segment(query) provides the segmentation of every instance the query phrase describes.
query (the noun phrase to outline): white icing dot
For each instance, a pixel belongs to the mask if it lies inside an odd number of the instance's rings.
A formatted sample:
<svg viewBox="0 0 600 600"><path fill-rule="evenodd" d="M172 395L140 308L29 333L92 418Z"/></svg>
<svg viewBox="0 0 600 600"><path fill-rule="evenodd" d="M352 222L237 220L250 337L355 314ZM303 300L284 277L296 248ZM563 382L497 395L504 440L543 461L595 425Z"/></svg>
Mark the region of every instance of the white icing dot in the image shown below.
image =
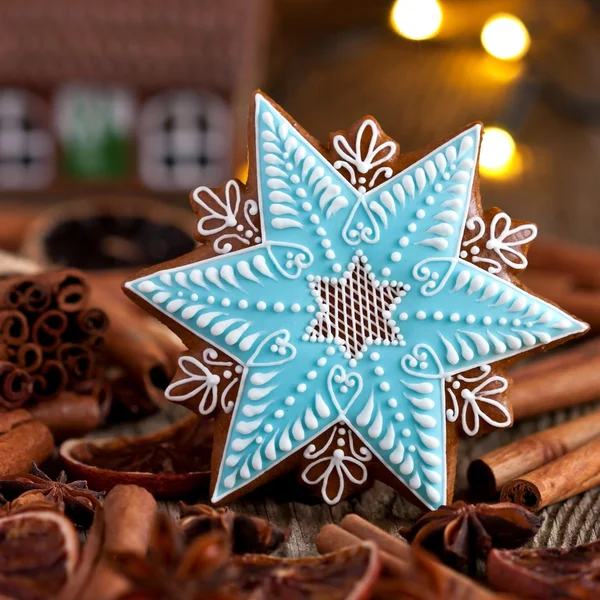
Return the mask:
<svg viewBox="0 0 600 600"><path fill-rule="evenodd" d="M486 326L490 325L492 321L491 317L487 316L485 316L482 321L485 326L486 324Z"/></svg>
<svg viewBox="0 0 600 600"><path fill-rule="evenodd" d="M292 183L297 184L300 182L300 177L296 174L292 174L294 175L291 175L290 179Z"/></svg>
<svg viewBox="0 0 600 600"><path fill-rule="evenodd" d="M388 267L384 267L381 271L381 274L385 277L386 277L390 276L391 272L391 271Z"/></svg>
<svg viewBox="0 0 600 600"><path fill-rule="evenodd" d="M275 410L274 417L278 419L283 418L284 414L284 411L280 409L276 411Z"/></svg>
<svg viewBox="0 0 600 600"><path fill-rule="evenodd" d="M239 374L242 373L243 369L244 368L243 367L239 366L239 365L235 367L235 372Z"/></svg>
<svg viewBox="0 0 600 600"><path fill-rule="evenodd" d="M507 321L507 319L503 317L502 317L498 319L499 326L500 325L506 325Z"/></svg>
<svg viewBox="0 0 600 600"><path fill-rule="evenodd" d="M230 306L231 302L232 301L228 298L223 298L221 301L221 305L225 307L226 307Z"/></svg>
<svg viewBox="0 0 600 600"><path fill-rule="evenodd" d="M335 252L331 249L330 249L326 251L325 255L327 259L331 260L335 258Z"/></svg>
<svg viewBox="0 0 600 600"><path fill-rule="evenodd" d="M356 367L357 364L357 360L353 358L352 357L349 361L349 366L352 368Z"/></svg>
<svg viewBox="0 0 600 600"><path fill-rule="evenodd" d="M409 241L408 237L404 236L402 237L401 237L399 241L399 245L402 247L406 247L408 245Z"/></svg>
<svg viewBox="0 0 600 600"><path fill-rule="evenodd" d="M324 248L330 248L331 246L332 245L330 240L328 239L323 239L321 242L321 246Z"/></svg>
<svg viewBox="0 0 600 600"><path fill-rule="evenodd" d="M258 436L255 440L255 441L257 444L261 444L263 442L263 438L262 436Z"/></svg>
<svg viewBox="0 0 600 600"><path fill-rule="evenodd" d="M419 363L419 368L423 370L424 370L428 367L428 363L424 361Z"/></svg>
<svg viewBox="0 0 600 600"><path fill-rule="evenodd" d="M470 250L471 254L475 255L479 254L480 250L477 246L472 246Z"/></svg>
<svg viewBox="0 0 600 600"><path fill-rule="evenodd" d="M424 311L420 310L416 312L416 318L420 320L424 320L426 318L426 314Z"/></svg>
<svg viewBox="0 0 600 600"><path fill-rule="evenodd" d="M307 212L311 210L312 210L312 206L310 202L309 202L306 201L302 203L302 209Z"/></svg>
<svg viewBox="0 0 600 600"><path fill-rule="evenodd" d="M301 393L305 392L307 388L306 384L302 383L300 384L298 384L296 388L299 393Z"/></svg>
<svg viewBox="0 0 600 600"><path fill-rule="evenodd" d="M459 389L460 387L460 382L458 381L453 381L452 384L452 388L455 389Z"/></svg>
<svg viewBox="0 0 600 600"><path fill-rule="evenodd" d="M435 320L441 320L443 317L443 313L440 311L435 311L433 314L434 321Z"/></svg>
<svg viewBox="0 0 600 600"><path fill-rule="evenodd" d="M450 316L450 320L453 322L457 322L460 318L460 317L459 313L452 313Z"/></svg>
<svg viewBox="0 0 600 600"><path fill-rule="evenodd" d="M411 433L410 429L406 428L405 427L402 431L402 435L405 437L409 437Z"/></svg>
<svg viewBox="0 0 600 600"><path fill-rule="evenodd" d="M434 204L434 197L432 196L427 196L425 200L426 204L430 205Z"/></svg>
<svg viewBox="0 0 600 600"><path fill-rule="evenodd" d="M264 426L264 431L267 433L271 433L273 430L273 426L269 423Z"/></svg>
<svg viewBox="0 0 600 600"><path fill-rule="evenodd" d="M263 239L259 236L258 236L254 238L254 240L256 244L260 244L262 240Z"/></svg>
<svg viewBox="0 0 600 600"><path fill-rule="evenodd" d="M405 312L403 312L399 314L398 317L400 320L404 321L408 319L408 314Z"/></svg>
<svg viewBox="0 0 600 600"><path fill-rule="evenodd" d="M370 359L374 361L378 361L380 358L380 354L377 352L372 352L370 355Z"/></svg>
<svg viewBox="0 0 600 600"><path fill-rule="evenodd" d="M398 262L400 261L402 257L401 253L396 251L397 252L393 252L390 257L393 262Z"/></svg>
<svg viewBox="0 0 600 600"><path fill-rule="evenodd" d="M331 346L326 349L326 354L331 355L335 354L335 348Z"/></svg>
<svg viewBox="0 0 600 600"><path fill-rule="evenodd" d="M399 412L394 415L396 421L400 422L404 421L404 417L403 413ZM397 401L396 404L397 406Z"/></svg>
<svg viewBox="0 0 600 600"><path fill-rule="evenodd" d="M377 366L374 370L374 372L377 376L381 376L384 374L384 370L381 366Z"/></svg>
<svg viewBox="0 0 600 600"><path fill-rule="evenodd" d="M267 306L265 302L263 301L258 301L256 305L256 307L259 311L263 311L265 310Z"/></svg>
<svg viewBox="0 0 600 600"><path fill-rule="evenodd" d="M280 302L276 302L273 306L273 310L276 312L282 312L285 308L284 304Z"/></svg>
<svg viewBox="0 0 600 600"><path fill-rule="evenodd" d="M305 333L306 334L303 334L301 339L304 341L309 341L309 335Z"/></svg>
<svg viewBox="0 0 600 600"><path fill-rule="evenodd" d="M462 259L466 258L468 254L467 251L463 250L462 250L459 255Z"/></svg>
<svg viewBox="0 0 600 600"><path fill-rule="evenodd" d="M515 319L512 321L512 325L516 327L520 326L521 324L521 320L519 319Z"/></svg>
<svg viewBox="0 0 600 600"><path fill-rule="evenodd" d="M193 293L192 295L191 293L190 299L193 301L197 301L199 298L198 294Z"/></svg>
<svg viewBox="0 0 600 600"><path fill-rule="evenodd" d="M443 179L445 180L449 180L450 176L451 175L447 172L443 174Z"/></svg>
<svg viewBox="0 0 600 600"><path fill-rule="evenodd" d="M394 398L389 398L387 403L390 408L396 408L398 404L397 400Z"/></svg>
<svg viewBox="0 0 600 600"><path fill-rule="evenodd" d="M434 191L439 192L441 192L442 188L442 185L440 183L436 183L434 187Z"/></svg>
<svg viewBox="0 0 600 600"><path fill-rule="evenodd" d="M247 300L243 299L242 299L238 302L238 306L240 309L244 309L248 308L248 304Z"/></svg>
<svg viewBox="0 0 600 600"><path fill-rule="evenodd" d="M310 217L310 221L314 224L319 224L320 220L318 216L319 215L313 214Z"/></svg>
<svg viewBox="0 0 600 600"><path fill-rule="evenodd" d="M324 357L322 357L317 360L317 365L321 367L325 366L327 363L327 359Z"/></svg>
<svg viewBox="0 0 600 600"><path fill-rule="evenodd" d="M306 280L309 282L310 282L314 281L315 277L315 276L311 274L307 274L306 276Z"/></svg>
<svg viewBox="0 0 600 600"><path fill-rule="evenodd" d="M385 382L380 383L379 387L383 392L387 392L390 390L390 386L389 383L384 381Z"/></svg>
<svg viewBox="0 0 600 600"><path fill-rule="evenodd" d="M317 235L321 236L325 236L326 234L326 230L322 227L318 227L316 231Z"/></svg>
<svg viewBox="0 0 600 600"><path fill-rule="evenodd" d="M474 315L470 314L465 319L468 324L473 324L475 321L476 320Z"/></svg>
<svg viewBox="0 0 600 600"><path fill-rule="evenodd" d="M416 213L416 218L421 219L423 219L424 218L426 213L425 212L423 209L419 209Z"/></svg>
<svg viewBox="0 0 600 600"><path fill-rule="evenodd" d="M417 229L417 225L414 223L410 223L407 228L409 232L415 232Z"/></svg>
<svg viewBox="0 0 600 600"><path fill-rule="evenodd" d="M342 265L338 263L335 263L332 267L333 271L338 273L342 271Z"/></svg>
<svg viewBox="0 0 600 600"><path fill-rule="evenodd" d="M287 406L291 406L294 404L295 400L295 399L293 396L289 396L285 398L285 403Z"/></svg>
<svg viewBox="0 0 600 600"><path fill-rule="evenodd" d="M410 452L415 452L416 449L415 445L412 444L408 446L409 453Z"/></svg>
<svg viewBox="0 0 600 600"><path fill-rule="evenodd" d="M236 227L236 230L240 232L243 231L244 228L242 224L238 224Z"/></svg>
<svg viewBox="0 0 600 600"><path fill-rule="evenodd" d="M316 378L317 374L318 373L314 370L312 370L308 372L306 376L308 380L313 380Z"/></svg>
<svg viewBox="0 0 600 600"><path fill-rule="evenodd" d="M301 309L301 305L297 303L295 303L291 305L290 308L291 311L296 313L300 311Z"/></svg>
<svg viewBox="0 0 600 600"><path fill-rule="evenodd" d="M339 430L339 434L341 435L345 435L346 434L346 430L344 428L340 428Z"/></svg>
<svg viewBox="0 0 600 600"><path fill-rule="evenodd" d="M366 178L363 176L362 176L358 178L358 182L359 184L363 184L366 183Z"/></svg>
<svg viewBox="0 0 600 600"><path fill-rule="evenodd" d="M207 297L207 302L208 304L212 304L216 301L215 300L214 296L211 296Z"/></svg>
<svg viewBox="0 0 600 600"><path fill-rule="evenodd" d="M308 305L306 308L306 312L310 313L314 313L315 311L315 306L313 305Z"/></svg>
<svg viewBox="0 0 600 600"><path fill-rule="evenodd" d="M337 443L337 445L341 447L345 446L345 440L342 438L338 438Z"/></svg>

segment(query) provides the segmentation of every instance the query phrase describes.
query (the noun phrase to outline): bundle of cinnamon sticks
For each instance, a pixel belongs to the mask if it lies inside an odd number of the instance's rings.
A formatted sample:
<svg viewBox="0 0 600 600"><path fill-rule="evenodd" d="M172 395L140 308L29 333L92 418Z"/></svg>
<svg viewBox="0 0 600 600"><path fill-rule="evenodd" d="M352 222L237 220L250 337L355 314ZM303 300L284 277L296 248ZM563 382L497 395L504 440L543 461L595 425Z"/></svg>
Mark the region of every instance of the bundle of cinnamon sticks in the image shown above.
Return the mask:
<svg viewBox="0 0 600 600"><path fill-rule="evenodd" d="M515 502L531 510L536 510L586 491L600 483L600 408L581 417L525 437L508 445L487 453L471 463L468 472L469 485L479 497L492 498L499 494L502 501ZM513 403L515 420L600 399L600 339L592 339L583 343L515 369L512 373L514 384L510 398Z"/></svg>

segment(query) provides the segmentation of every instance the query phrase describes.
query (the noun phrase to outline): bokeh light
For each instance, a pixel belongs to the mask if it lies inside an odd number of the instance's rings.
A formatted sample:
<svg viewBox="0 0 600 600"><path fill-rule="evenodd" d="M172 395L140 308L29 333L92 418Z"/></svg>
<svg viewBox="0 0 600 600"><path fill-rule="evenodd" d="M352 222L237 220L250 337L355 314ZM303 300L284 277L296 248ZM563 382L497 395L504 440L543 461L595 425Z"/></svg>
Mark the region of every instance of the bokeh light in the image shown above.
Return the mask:
<svg viewBox="0 0 600 600"><path fill-rule="evenodd" d="M505 175L511 171L515 160L517 149L513 138L506 130L496 127L490 127L484 129L484 134L480 152L480 158L479 162L482 173L491 176L501 176Z"/></svg>
<svg viewBox="0 0 600 600"><path fill-rule="evenodd" d="M517 60L523 57L529 49L530 45L530 37L527 29L522 21L513 15L507 14L497 14L490 18L485 24L482 30L481 37L481 41L486 51L493 56L502 60Z"/></svg>
<svg viewBox="0 0 600 600"><path fill-rule="evenodd" d="M392 27L399 35L412 40L423 40L432 38L439 32L443 18L441 6L437 0L396 0L390 15L390 22Z"/></svg>

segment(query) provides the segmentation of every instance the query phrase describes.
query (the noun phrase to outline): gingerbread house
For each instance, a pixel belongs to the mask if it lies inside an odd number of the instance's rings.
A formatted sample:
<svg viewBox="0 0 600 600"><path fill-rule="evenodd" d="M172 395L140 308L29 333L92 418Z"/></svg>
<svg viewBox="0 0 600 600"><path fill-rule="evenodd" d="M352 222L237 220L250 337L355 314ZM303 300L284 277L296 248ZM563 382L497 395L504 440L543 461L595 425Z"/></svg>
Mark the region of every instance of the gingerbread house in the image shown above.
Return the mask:
<svg viewBox="0 0 600 600"><path fill-rule="evenodd" d="M259 85L264 62L270 11L270 0L0 0L0 196L37 195L60 197L93 190L171 194L203 184L215 186L232 175L245 159L247 104L252 89Z"/></svg>

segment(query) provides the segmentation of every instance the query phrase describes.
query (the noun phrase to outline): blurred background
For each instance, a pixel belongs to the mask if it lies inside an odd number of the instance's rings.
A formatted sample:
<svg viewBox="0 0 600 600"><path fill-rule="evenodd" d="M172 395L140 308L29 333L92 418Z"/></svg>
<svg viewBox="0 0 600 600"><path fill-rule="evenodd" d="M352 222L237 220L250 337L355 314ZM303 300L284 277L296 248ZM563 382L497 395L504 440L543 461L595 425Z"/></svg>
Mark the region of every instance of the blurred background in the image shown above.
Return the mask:
<svg viewBox="0 0 600 600"><path fill-rule="evenodd" d="M596 0L265 0L53 0L0 0L0 247L20 252L44 265L66 264L89 269L127 269L161 261L191 250L194 220L188 206L188 192L198 185L218 185L233 176L245 178L247 107L252 90L260 86L316 137L325 142L330 131L346 128L365 114L373 114L406 153L428 144L479 119L487 128L481 159L483 203L488 208L497 204L516 218L534 220L544 233L587 244L598 244L600 168L600 3Z"/></svg>

